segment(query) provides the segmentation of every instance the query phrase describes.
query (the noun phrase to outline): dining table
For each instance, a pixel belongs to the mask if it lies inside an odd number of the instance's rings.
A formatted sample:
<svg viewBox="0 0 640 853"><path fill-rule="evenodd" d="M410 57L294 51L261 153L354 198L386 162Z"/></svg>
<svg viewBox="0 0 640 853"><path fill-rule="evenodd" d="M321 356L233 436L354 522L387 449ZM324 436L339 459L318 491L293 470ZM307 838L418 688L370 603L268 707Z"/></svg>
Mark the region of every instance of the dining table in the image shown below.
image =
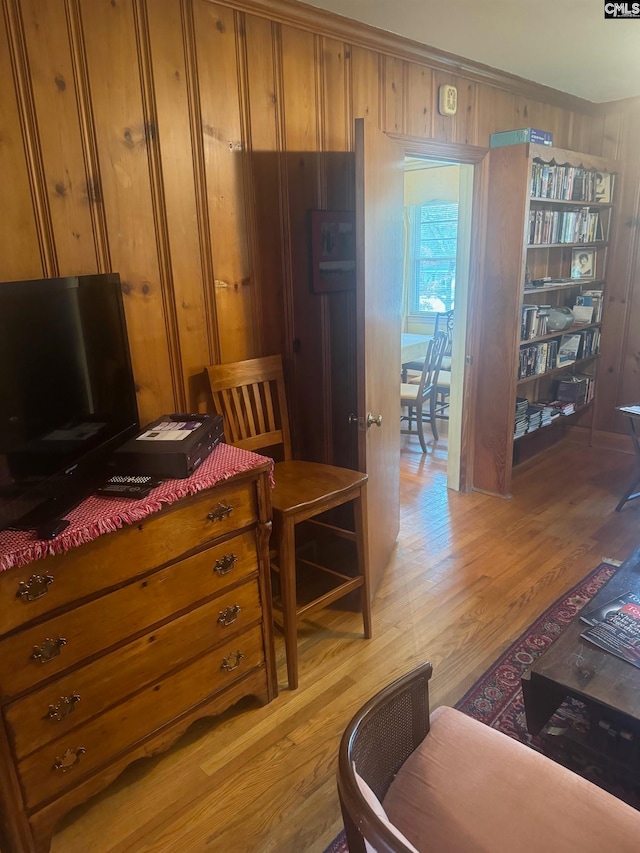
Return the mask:
<svg viewBox="0 0 640 853"><path fill-rule="evenodd" d="M427 335L411 333L402 333L401 338L401 365L417 360L426 356L429 343L432 339L433 335Z"/></svg>

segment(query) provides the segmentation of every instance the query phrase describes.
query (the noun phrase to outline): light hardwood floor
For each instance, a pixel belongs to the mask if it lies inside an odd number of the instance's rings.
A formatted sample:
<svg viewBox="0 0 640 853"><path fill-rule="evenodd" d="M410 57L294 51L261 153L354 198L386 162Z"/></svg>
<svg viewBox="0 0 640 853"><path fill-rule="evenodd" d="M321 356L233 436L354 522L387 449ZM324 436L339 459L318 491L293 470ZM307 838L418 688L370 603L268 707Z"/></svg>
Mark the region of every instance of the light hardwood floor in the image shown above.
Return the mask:
<svg viewBox="0 0 640 853"><path fill-rule="evenodd" d="M403 436L401 529L397 548L374 603L374 639L363 641L361 615L337 609L322 612L300 630L300 689L287 691L282 645L277 645L281 695L264 709L248 703L218 720L198 722L170 751L129 768L112 787L75 811L53 839L53 853L168 853L208 851L231 853L320 853L341 829L335 782L336 754L341 732L355 710L377 689L425 659L433 662L432 706L454 703L494 659L544 609L607 556L623 560L640 544L640 501L630 504L619 514L613 510L633 474L634 457L566 443L516 469L513 500L503 500L476 493L458 494L446 490L445 453L439 448L423 457L416 438Z"/></svg>

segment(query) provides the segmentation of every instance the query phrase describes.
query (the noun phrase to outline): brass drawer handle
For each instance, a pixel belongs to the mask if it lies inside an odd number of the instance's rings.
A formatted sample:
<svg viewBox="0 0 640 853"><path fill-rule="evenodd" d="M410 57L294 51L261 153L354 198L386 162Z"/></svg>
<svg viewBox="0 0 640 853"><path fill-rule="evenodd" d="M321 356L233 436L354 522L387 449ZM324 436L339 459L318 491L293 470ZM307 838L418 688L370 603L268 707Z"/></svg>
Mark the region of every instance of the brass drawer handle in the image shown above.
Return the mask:
<svg viewBox="0 0 640 853"><path fill-rule="evenodd" d="M31 659L43 664L50 661L55 657L59 656L61 649L67 642L66 638L60 637L56 639L46 638L41 646L34 646L33 651L31 655Z"/></svg>
<svg viewBox="0 0 640 853"><path fill-rule="evenodd" d="M221 669L226 670L228 673L238 668L242 659L244 658L244 654L239 651L228 656L228 657L223 659L223 661L221 665Z"/></svg>
<svg viewBox="0 0 640 853"><path fill-rule="evenodd" d="M55 761L52 767L53 771L58 771L65 773L77 766L80 760L81 755L86 754L86 749L83 747L79 747L75 749L70 748L66 750L62 757L56 757Z"/></svg>
<svg viewBox="0 0 640 853"><path fill-rule="evenodd" d="M220 575L227 575L233 568L238 559L237 555L231 553L225 555L220 559L216 560L214 567L214 571Z"/></svg>
<svg viewBox="0 0 640 853"><path fill-rule="evenodd" d="M28 581L21 581L17 591L16 596L26 603L36 600L47 593L49 584L53 582L54 578L50 575L46 575L42 576L35 574L30 577Z"/></svg>
<svg viewBox="0 0 640 853"><path fill-rule="evenodd" d="M62 696L55 705L49 705L49 709L44 718L60 721L66 718L75 710L75 706L81 699L80 695L74 692L71 696Z"/></svg>
<svg viewBox="0 0 640 853"><path fill-rule="evenodd" d="M232 505L226 504L219 502L212 511L208 513L207 518L210 521L215 522L223 520L225 517L229 517L234 508Z"/></svg>
<svg viewBox="0 0 640 853"><path fill-rule="evenodd" d="M230 606L219 612L217 623L224 627L232 625L236 621L241 608L237 603L236 605Z"/></svg>

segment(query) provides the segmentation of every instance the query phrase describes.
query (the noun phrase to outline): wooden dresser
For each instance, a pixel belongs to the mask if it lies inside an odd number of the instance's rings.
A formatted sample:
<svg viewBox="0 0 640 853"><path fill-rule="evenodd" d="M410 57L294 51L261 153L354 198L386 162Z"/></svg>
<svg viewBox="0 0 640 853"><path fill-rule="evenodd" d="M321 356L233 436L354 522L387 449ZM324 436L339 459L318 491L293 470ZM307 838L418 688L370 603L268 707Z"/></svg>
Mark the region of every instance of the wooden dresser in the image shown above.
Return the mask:
<svg viewBox="0 0 640 853"><path fill-rule="evenodd" d="M57 822L68 810L110 784L131 761L166 749L198 718L221 712L248 694L268 703L277 693L272 631L268 547L270 529L269 464L263 463L191 497L176 502L138 522L56 556L0 572L0 817L2 853L40 853L48 850Z"/></svg>

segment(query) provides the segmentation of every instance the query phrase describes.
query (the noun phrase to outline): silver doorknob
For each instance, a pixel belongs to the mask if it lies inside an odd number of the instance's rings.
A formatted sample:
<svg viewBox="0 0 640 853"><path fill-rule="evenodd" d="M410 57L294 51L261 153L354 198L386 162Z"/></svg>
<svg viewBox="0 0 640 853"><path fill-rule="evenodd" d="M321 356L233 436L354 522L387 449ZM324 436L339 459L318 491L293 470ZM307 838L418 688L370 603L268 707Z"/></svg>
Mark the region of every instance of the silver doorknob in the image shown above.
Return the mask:
<svg viewBox="0 0 640 853"><path fill-rule="evenodd" d="M371 413L367 413L367 427L370 427L375 424L376 426L381 427L383 418L381 414L376 417Z"/></svg>
<svg viewBox="0 0 640 853"><path fill-rule="evenodd" d="M352 413L350 413L348 417L348 423L351 424L355 424L358 422L358 418L356 414Z"/></svg>

